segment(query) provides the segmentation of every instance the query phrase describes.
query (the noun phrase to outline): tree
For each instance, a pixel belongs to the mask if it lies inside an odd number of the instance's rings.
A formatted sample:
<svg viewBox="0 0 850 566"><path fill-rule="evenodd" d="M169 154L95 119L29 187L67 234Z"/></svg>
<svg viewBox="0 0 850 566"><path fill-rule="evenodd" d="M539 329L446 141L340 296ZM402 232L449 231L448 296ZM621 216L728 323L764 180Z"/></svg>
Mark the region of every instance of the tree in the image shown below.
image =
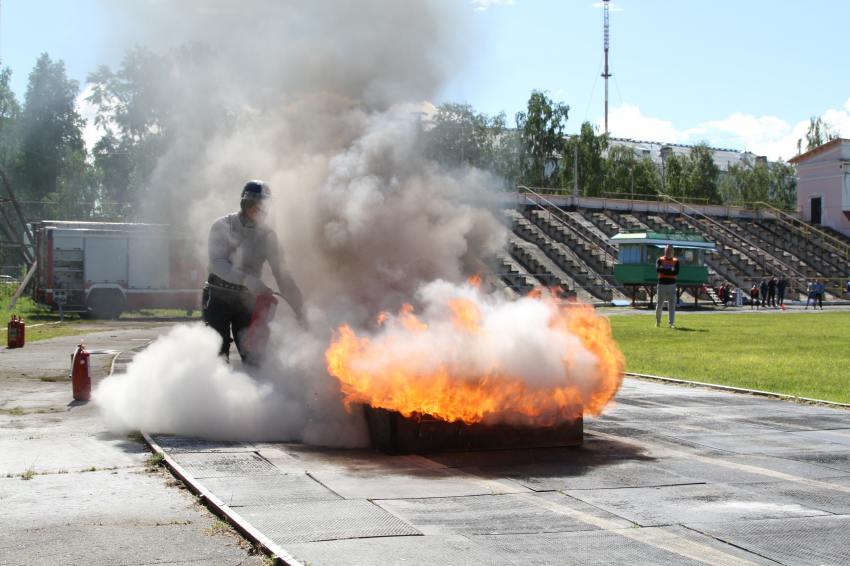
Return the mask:
<svg viewBox="0 0 850 566"><path fill-rule="evenodd" d="M0 167L7 168L14 160L19 147L19 122L21 110L14 93L10 88L11 70L7 67L0 69Z"/></svg>
<svg viewBox="0 0 850 566"><path fill-rule="evenodd" d="M613 194L620 196L624 194L635 194L633 173L637 160L635 157L634 151L630 146L618 145L609 148L605 170L604 185L604 189L606 193Z"/></svg>
<svg viewBox="0 0 850 566"><path fill-rule="evenodd" d="M810 123L806 135L806 152L839 137L839 132L835 131L831 125L827 123L820 117L810 117ZM801 153L802 140L798 140L797 145L798 149L798 153Z"/></svg>
<svg viewBox="0 0 850 566"><path fill-rule="evenodd" d="M53 61L43 52L30 75L21 120L22 150L18 178L22 186L22 191L33 199L40 200L59 189L60 180L64 175L66 179L79 178L79 169L85 167L85 149L82 136L83 120L76 110L75 100L79 89L77 81L67 79L63 61ZM66 184L65 190L74 190Z"/></svg>
<svg viewBox="0 0 850 566"><path fill-rule="evenodd" d="M520 164L522 182L537 187L555 185L560 178L559 169L559 161L563 154L564 146L564 132L570 106L559 102L553 102L544 92L535 90L531 94L527 106L527 111L516 113L516 123L522 139Z"/></svg>
<svg viewBox="0 0 850 566"><path fill-rule="evenodd" d="M692 147L690 153L687 171L687 183L685 196L706 201L710 203L720 203L721 201L717 186L719 173L719 169L714 160L712 151L705 142Z"/></svg>
<svg viewBox="0 0 850 566"><path fill-rule="evenodd" d="M782 161L770 163L763 161L754 162L749 158L745 157L741 162L730 166L728 171L720 177L719 192L724 204L736 204L760 202L766 202L781 208L792 208L796 203L796 178L793 166Z"/></svg>
<svg viewBox="0 0 850 566"><path fill-rule="evenodd" d="M564 148L561 169L561 186L569 192L574 186L576 173L580 193L584 196L598 196L602 193L605 177L605 161L603 154L608 147L608 137L604 134L598 135L590 122L584 122L581 126L579 135L568 138Z"/></svg>
<svg viewBox="0 0 850 566"><path fill-rule="evenodd" d="M797 200L797 184L796 171L794 166L781 160L774 162L769 165L769 190L768 201L775 206L782 208L791 209L795 208Z"/></svg>
<svg viewBox="0 0 850 566"><path fill-rule="evenodd" d="M685 196L691 192L689 183L690 181L687 172L690 168L690 157L672 153L664 160L664 192L669 195L676 198L680 198Z"/></svg>
<svg viewBox="0 0 850 566"><path fill-rule="evenodd" d="M491 118L484 114L476 113L469 104L446 103L439 107L433 119L433 127L426 132L426 151L429 156L440 163L452 167L468 165L484 169L493 170L498 149L498 142L505 130L505 118L503 113Z"/></svg>

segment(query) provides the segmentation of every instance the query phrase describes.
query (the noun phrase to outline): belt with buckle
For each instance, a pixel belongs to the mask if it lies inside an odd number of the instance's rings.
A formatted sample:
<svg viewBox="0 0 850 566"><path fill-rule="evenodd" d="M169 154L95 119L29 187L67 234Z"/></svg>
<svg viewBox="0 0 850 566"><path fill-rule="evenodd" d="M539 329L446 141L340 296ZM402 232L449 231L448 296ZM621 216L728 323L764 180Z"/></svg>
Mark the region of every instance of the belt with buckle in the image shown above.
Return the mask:
<svg viewBox="0 0 850 566"><path fill-rule="evenodd" d="M231 283L215 275L210 274L208 278L208 284L214 287L235 291L242 292L248 292L248 288L243 285L239 285Z"/></svg>

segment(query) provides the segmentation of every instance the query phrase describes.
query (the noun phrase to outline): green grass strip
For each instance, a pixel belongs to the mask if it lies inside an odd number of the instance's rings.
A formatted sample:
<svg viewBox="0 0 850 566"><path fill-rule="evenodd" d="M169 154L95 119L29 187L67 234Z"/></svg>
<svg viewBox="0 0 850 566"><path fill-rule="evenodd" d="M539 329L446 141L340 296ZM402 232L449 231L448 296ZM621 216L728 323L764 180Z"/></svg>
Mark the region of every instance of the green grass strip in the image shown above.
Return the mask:
<svg viewBox="0 0 850 566"><path fill-rule="evenodd" d="M656 329L654 314L610 316L613 333L626 358L627 371L778 393L844 403L850 402L850 312L817 311L810 313L779 312L767 314L677 314L677 329L668 329L665 324Z"/></svg>

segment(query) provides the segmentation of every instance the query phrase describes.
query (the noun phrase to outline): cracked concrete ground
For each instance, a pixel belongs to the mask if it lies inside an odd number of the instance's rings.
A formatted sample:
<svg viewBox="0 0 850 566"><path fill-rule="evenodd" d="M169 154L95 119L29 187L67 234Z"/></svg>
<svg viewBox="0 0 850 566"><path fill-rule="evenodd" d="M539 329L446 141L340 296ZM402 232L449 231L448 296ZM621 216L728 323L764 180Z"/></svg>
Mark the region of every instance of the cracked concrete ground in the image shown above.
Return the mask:
<svg viewBox="0 0 850 566"><path fill-rule="evenodd" d="M76 564L107 565L177 564L262 565L263 557L252 554L252 547L204 507L162 468L147 465L151 455L140 438L109 434L94 406L72 402L70 381L66 379L70 366L70 354L79 340L78 335L27 344L24 349L0 350L0 554L0 565ZM107 375L115 353L139 348L169 328L165 325L134 322L84 330L87 348L95 353L90 357L94 382Z"/></svg>

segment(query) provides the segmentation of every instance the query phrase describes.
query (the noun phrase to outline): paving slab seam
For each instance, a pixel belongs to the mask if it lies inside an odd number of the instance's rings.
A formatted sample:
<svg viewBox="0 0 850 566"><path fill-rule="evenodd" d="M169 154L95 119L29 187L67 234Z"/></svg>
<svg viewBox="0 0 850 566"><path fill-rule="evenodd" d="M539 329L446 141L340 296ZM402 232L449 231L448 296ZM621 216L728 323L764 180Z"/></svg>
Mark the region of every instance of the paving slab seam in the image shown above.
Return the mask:
<svg viewBox="0 0 850 566"><path fill-rule="evenodd" d="M258 530L231 507L226 504L190 474L183 469L174 459L159 446L148 433L142 432L143 437L151 449L162 456L165 463L173 475L179 479L194 493L198 496L202 503L215 514L225 519L243 535L269 555L275 557L279 563L289 566L306 566L277 544Z"/></svg>
<svg viewBox="0 0 850 566"><path fill-rule="evenodd" d="M730 555L720 550L695 541L691 541L665 530L666 538L656 537L656 531L638 526L631 528L624 528L614 521L601 517L597 517L579 510L570 508L526 494L518 494L522 498L535 505L553 512L570 516L576 519L605 531L614 531L618 534L632 540L658 548L692 560L714 566L750 564L756 564L737 557ZM635 522L623 517L619 517L629 522ZM575 499L574 497L564 494L568 498Z"/></svg>
<svg viewBox="0 0 850 566"><path fill-rule="evenodd" d="M837 485L822 481L798 476L749 464L744 464L697 454L683 450L664 447L668 452L681 455L690 459L765 476L781 481L789 481L822 489L850 493L850 486ZM629 438L597 431L593 431L589 434L605 438L615 439L619 441L643 447L655 444L651 442L634 440Z"/></svg>
<svg viewBox="0 0 850 566"><path fill-rule="evenodd" d="M694 386L717 390L721 391L765 397L807 404L814 404L845 409L850 409L850 404L796 396L759 390L749 389L681 379L640 373L626 372L626 376L642 379L682 385Z"/></svg>
<svg viewBox="0 0 850 566"><path fill-rule="evenodd" d="M755 551L749 548L747 548L721 537L702 531L686 524L680 524L681 527L723 543L760 557L761 558L777 564L783 564L783 563Z"/></svg>

